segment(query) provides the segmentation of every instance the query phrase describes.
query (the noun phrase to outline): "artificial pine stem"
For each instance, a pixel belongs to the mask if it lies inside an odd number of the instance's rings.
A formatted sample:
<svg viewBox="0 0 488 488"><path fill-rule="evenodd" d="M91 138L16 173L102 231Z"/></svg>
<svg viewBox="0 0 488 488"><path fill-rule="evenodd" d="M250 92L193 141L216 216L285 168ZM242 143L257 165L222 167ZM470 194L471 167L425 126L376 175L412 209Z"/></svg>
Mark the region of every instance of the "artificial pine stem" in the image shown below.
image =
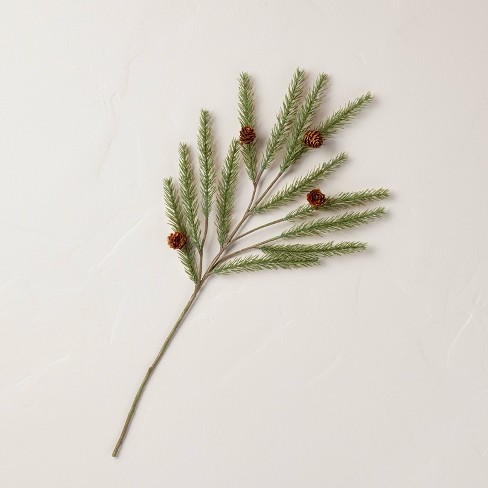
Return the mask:
<svg viewBox="0 0 488 488"><path fill-rule="evenodd" d="M155 359L149 368L141 384L133 401L125 422L121 433L114 449L112 453L112 457L117 457L126 437L135 413L143 393L149 381L177 332L180 326L199 293L202 284L201 280L195 287L194 291L169 334Z"/></svg>
<svg viewBox="0 0 488 488"><path fill-rule="evenodd" d="M239 120L241 127L239 138L232 141L217 189L210 113L206 110L201 111L198 138L200 173L200 200L187 144L180 145L180 192L171 178L164 179L164 192L168 219L173 232L168 237L168 246L177 251L186 272L195 285L194 291L146 373L133 401L112 456L117 457L123 444L147 384L198 296L203 286L211 275L265 269L287 269L311 266L319 264L319 258L364 250L367 244L351 242L308 245L272 245L265 249L266 244L277 240L318 235L331 231L354 227L378 218L384 214L383 207L363 212L349 212L338 216L314 220L308 223L296 225L276 236L229 253L230 248L241 238L269 226L306 217L326 201L319 189L313 189L307 196L310 207L304 204L285 216L240 234L242 228L252 215L275 209L297 198L301 192L311 189L344 159L343 153L328 163L324 163L293 183L266 199L282 176L310 148L317 149L323 144L323 140L333 135L346 125L373 98L369 92L346 105L327 119L316 129L312 124L327 85L327 76L322 73L301 103L305 71L297 69L294 75L261 161L258 166L256 139L254 101L250 77L246 72L241 74L239 88ZM238 173L238 145L239 141L248 175L253 185L252 195L248 206L238 223L232 228L232 218ZM388 197L388 190L381 189L352 193L343 193L336 196L335 209L359 205ZM215 195L217 204L216 221L219 250L204 272L205 247L209 228L209 217ZM283 147L285 148L283 159L277 174L258 197L257 191L263 175ZM254 249L260 250L265 256L251 255L228 262L222 267L222 263ZM322 197L322 201L308 199L313 191ZM202 228L198 215L199 201L204 219Z"/></svg>

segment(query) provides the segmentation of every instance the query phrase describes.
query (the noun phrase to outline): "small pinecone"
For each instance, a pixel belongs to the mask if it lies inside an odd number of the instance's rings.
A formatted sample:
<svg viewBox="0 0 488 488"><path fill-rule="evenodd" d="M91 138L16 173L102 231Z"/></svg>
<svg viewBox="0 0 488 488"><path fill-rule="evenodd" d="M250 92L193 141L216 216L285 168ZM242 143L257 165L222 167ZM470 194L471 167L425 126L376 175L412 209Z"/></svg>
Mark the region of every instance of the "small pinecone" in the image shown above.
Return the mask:
<svg viewBox="0 0 488 488"><path fill-rule="evenodd" d="M327 198L326 197L320 190L321 189L312 189L307 195L307 202L314 207L318 207L322 205L326 202Z"/></svg>
<svg viewBox="0 0 488 488"><path fill-rule="evenodd" d="M173 249L182 249L185 245L187 241L187 237L184 233L177 231L175 232L170 234L167 238L168 246Z"/></svg>
<svg viewBox="0 0 488 488"><path fill-rule="evenodd" d="M253 127L249 126L245 126L241 128L240 133L240 143L244 145L245 144L250 144L254 141L256 137L256 133Z"/></svg>
<svg viewBox="0 0 488 488"><path fill-rule="evenodd" d="M308 130L305 134L303 140L306 145L312 148L319 148L323 143L323 138L320 132L316 130Z"/></svg>

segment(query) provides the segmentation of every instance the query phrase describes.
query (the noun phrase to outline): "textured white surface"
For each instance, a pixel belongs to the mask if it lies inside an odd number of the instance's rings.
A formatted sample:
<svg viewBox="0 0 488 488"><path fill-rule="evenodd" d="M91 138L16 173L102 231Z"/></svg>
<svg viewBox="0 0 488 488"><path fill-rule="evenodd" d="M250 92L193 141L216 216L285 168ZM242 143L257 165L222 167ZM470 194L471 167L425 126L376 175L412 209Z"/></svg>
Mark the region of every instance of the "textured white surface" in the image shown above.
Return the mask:
<svg viewBox="0 0 488 488"><path fill-rule="evenodd" d="M488 268L486 244L488 211L486 134L488 130L488 4L486 0L280 1L40 1L2 0L0 8L0 135L0 486L8 488L188 487L487 488L488 480ZM313 77L323 69L331 75L327 112L371 88L377 96L374 105L322 151L324 156L346 149L352 159L328 184L331 191L386 186L394 191L388 219L338 237L368 240L370 252L329 261L323 268L215 279L203 292L149 386L119 459L109 456L140 379L192 290L174 254L166 249L161 180L176 173L177 144L181 139L194 145L200 107L212 110L219 158L236 130L236 77L241 70L249 70L255 81L260 132L269 131L294 67L304 67ZM304 165L324 159L315 154Z"/></svg>

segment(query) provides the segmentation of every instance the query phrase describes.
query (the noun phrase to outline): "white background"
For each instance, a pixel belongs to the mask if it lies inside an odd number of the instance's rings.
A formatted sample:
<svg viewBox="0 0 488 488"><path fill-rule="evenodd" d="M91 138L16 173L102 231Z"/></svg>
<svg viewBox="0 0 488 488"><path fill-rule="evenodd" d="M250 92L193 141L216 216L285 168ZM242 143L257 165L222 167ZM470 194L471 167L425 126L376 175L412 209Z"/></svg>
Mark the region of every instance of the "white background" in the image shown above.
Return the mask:
<svg viewBox="0 0 488 488"><path fill-rule="evenodd" d="M42 1L2 0L0 7L0 417L0 485L5 488L126 487L248 487L475 488L488 486L488 263L487 258L488 4L486 0L268 1ZM369 241L368 253L332 259L321 268L220 277L210 280L150 383L119 459L111 459L111 452L137 386L193 288L165 241L169 229L163 214L162 177L177 174L177 142L188 141L194 148L200 107L212 110L219 165L229 142L239 129L236 113L237 75L249 70L255 84L259 133L266 139L293 71L298 66L307 70L311 80L323 70L332 77L322 117L369 89L377 101L346 130L300 164L303 171L344 149L351 159L324 187L328 193L384 186L392 189L387 219L333 238ZM242 172L240 210L250 186Z"/></svg>

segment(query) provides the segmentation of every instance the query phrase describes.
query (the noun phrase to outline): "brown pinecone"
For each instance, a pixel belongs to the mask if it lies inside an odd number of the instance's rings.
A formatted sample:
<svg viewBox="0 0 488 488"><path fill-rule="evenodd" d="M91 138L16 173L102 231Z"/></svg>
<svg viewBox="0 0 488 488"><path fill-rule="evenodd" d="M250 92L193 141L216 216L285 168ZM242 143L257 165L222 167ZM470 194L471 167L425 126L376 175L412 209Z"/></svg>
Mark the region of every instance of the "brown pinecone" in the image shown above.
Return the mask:
<svg viewBox="0 0 488 488"><path fill-rule="evenodd" d="M245 144L250 144L254 141L256 137L256 133L253 127L249 126L245 126L241 128L240 133L240 143L244 145Z"/></svg>
<svg viewBox="0 0 488 488"><path fill-rule="evenodd" d="M168 246L173 249L182 249L185 245L187 241L187 237L184 233L177 231L172 233L167 237Z"/></svg>
<svg viewBox="0 0 488 488"><path fill-rule="evenodd" d="M316 130L307 130L304 136L303 141L306 145L312 148L319 148L323 143L323 138L320 132Z"/></svg>
<svg viewBox="0 0 488 488"><path fill-rule="evenodd" d="M327 200L326 196L322 193L320 189L312 189L307 195L307 202L314 207L318 207L324 204Z"/></svg>

